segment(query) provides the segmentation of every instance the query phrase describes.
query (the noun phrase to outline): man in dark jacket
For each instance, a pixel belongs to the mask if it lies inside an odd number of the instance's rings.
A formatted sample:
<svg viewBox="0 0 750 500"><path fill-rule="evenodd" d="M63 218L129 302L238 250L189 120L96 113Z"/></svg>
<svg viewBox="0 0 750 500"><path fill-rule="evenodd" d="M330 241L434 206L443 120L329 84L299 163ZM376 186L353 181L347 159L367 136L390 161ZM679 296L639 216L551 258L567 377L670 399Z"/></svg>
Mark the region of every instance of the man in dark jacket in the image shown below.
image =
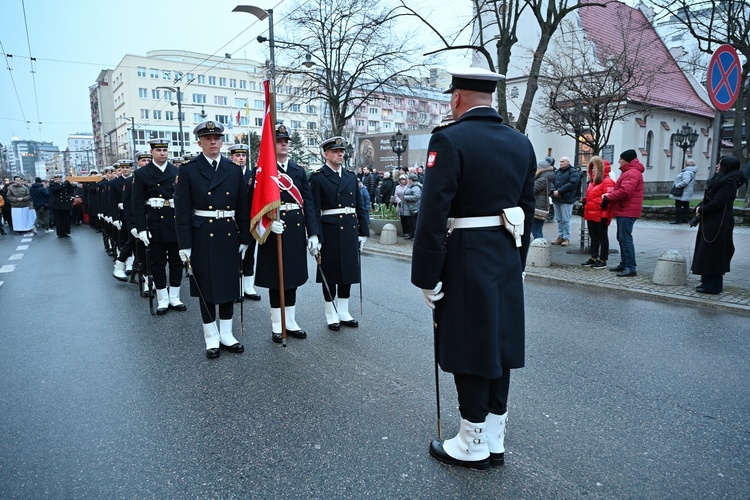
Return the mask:
<svg viewBox="0 0 750 500"><path fill-rule="evenodd" d="M554 245L568 246L571 232L571 224L573 205L576 200L576 191L580 181L580 173L576 168L571 166L569 157L564 156L560 158L560 165L558 169L555 173L554 190L550 193L553 200L554 214L558 227L558 237L550 243Z"/></svg>
<svg viewBox="0 0 750 500"><path fill-rule="evenodd" d="M377 186L379 182L378 176L375 172L371 172L369 167L364 167L363 170L362 182L365 187L368 191L370 197L371 203L377 200L375 195Z"/></svg>
<svg viewBox="0 0 750 500"><path fill-rule="evenodd" d="M73 187L68 180L62 181L62 176L59 174L55 174L49 188L51 192L51 207L54 213L55 226L58 238L70 237L70 220L72 205Z"/></svg>
<svg viewBox="0 0 750 500"><path fill-rule="evenodd" d="M49 204L50 192L40 177L36 177L35 182L30 186L30 191L37 219L35 226L40 226L48 233L52 232L49 226ZM34 227L33 231L36 231L36 227Z"/></svg>
<svg viewBox="0 0 750 500"><path fill-rule="evenodd" d="M391 203L391 197L394 196L395 186L394 179L391 178L391 172L384 172L383 177L380 188L380 203L385 205L386 207L390 207Z"/></svg>
<svg viewBox="0 0 750 500"><path fill-rule="evenodd" d="M503 464L505 426L511 369L523 367L525 343L523 275L534 209L535 154L528 138L503 122L497 111L491 107L493 93L502 75L479 68L454 72L451 87L451 109L455 122L434 129L428 148L427 167L413 250L411 282L421 290L429 307L434 308L438 360L442 369L453 374L457 390L461 419L459 432L454 438L430 443L430 454L440 462L482 470ZM501 212L520 207L525 219L519 248L515 239L503 226ZM487 178L500 178L502 182L488 183Z"/></svg>

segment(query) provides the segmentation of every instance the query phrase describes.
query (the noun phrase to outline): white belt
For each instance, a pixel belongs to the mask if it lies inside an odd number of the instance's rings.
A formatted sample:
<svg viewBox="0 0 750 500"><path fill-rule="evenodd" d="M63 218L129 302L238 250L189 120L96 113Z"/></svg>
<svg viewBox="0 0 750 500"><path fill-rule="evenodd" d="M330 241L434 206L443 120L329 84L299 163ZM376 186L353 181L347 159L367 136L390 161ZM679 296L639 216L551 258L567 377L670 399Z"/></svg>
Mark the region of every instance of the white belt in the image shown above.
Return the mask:
<svg viewBox="0 0 750 500"><path fill-rule="evenodd" d="M172 199L151 198L145 202L145 205L154 208L170 207L174 207L174 200Z"/></svg>
<svg viewBox="0 0 750 500"><path fill-rule="evenodd" d="M496 215L492 216L465 217L457 218L449 218L447 226L450 230L457 229L477 228L488 227L495 227L503 225L500 215Z"/></svg>
<svg viewBox="0 0 750 500"><path fill-rule="evenodd" d="M354 214L357 212L353 207L345 207L343 208L322 210L321 215L325 216L328 215L352 214Z"/></svg>
<svg viewBox="0 0 750 500"><path fill-rule="evenodd" d="M199 210L195 209L193 213L197 216L203 217L226 218L233 218L235 214L235 210Z"/></svg>
<svg viewBox="0 0 750 500"><path fill-rule="evenodd" d="M298 210L302 208L300 206L299 204L291 203L287 203L279 206L278 209L284 211Z"/></svg>

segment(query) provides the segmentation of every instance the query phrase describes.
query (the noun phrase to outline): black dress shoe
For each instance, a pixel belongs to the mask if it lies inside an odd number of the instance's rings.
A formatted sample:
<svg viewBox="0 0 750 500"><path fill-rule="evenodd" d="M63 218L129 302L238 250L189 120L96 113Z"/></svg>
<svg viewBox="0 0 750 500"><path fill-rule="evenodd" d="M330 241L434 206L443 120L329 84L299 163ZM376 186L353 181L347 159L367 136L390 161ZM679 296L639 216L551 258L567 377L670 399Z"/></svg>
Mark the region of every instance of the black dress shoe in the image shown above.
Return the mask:
<svg viewBox="0 0 750 500"><path fill-rule="evenodd" d="M491 469L490 459L489 457L478 461L467 461L455 459L446 453L443 448L443 441L433 440L430 445L429 452L431 456L441 462L451 465L466 467L475 470L485 471Z"/></svg>
<svg viewBox="0 0 750 500"><path fill-rule="evenodd" d="M608 269L612 272L622 272L625 268L624 266L620 265L619 265L615 267L611 267Z"/></svg>
<svg viewBox="0 0 750 500"><path fill-rule="evenodd" d="M504 465L504 453L490 453L490 463L492 468L500 467Z"/></svg>
<svg viewBox="0 0 750 500"><path fill-rule="evenodd" d="M720 291L713 291L706 289L702 287L697 287L696 290L697 292L707 294L715 294L713 295L719 294L722 292Z"/></svg>
<svg viewBox="0 0 750 500"><path fill-rule="evenodd" d="M358 326L358 321L356 320L340 320L340 324L347 327L353 328L357 328Z"/></svg>
<svg viewBox="0 0 750 500"><path fill-rule="evenodd" d="M187 310L187 306L184 304L174 305L170 304L168 307L168 308L173 309L177 311L185 311Z"/></svg>
<svg viewBox="0 0 750 500"><path fill-rule="evenodd" d="M230 346L227 346L223 344L220 344L220 348L228 351L232 353L240 353L244 352L244 346L240 343L238 342Z"/></svg>
<svg viewBox="0 0 750 500"><path fill-rule="evenodd" d="M166 308L157 308L156 313L156 315L165 315L167 312L168 311L168 307Z"/></svg>
<svg viewBox="0 0 750 500"><path fill-rule="evenodd" d="M249 294L245 293L244 296L246 298L253 301L259 301L261 300L261 296L258 294Z"/></svg>
<svg viewBox="0 0 750 500"><path fill-rule="evenodd" d="M616 274L617 277L632 277L637 276L637 275L636 271L627 270L623 270L623 271Z"/></svg>
<svg viewBox="0 0 750 500"><path fill-rule="evenodd" d="M674 225L683 223L680 221L673 221L668 224Z"/></svg>
<svg viewBox="0 0 750 500"><path fill-rule="evenodd" d="M220 352L218 348L212 348L206 350L206 357L210 359L214 359L219 357L220 356Z"/></svg>
<svg viewBox="0 0 750 500"><path fill-rule="evenodd" d="M334 331L339 331L340 329L340 323L334 323L332 324L328 324L328 329Z"/></svg>
<svg viewBox="0 0 750 500"><path fill-rule="evenodd" d="M308 336L304 330L287 330L287 334L292 337L299 339L304 339Z"/></svg>
<svg viewBox="0 0 750 500"><path fill-rule="evenodd" d="M282 343L282 334L280 333L272 332L272 341L275 343Z"/></svg>

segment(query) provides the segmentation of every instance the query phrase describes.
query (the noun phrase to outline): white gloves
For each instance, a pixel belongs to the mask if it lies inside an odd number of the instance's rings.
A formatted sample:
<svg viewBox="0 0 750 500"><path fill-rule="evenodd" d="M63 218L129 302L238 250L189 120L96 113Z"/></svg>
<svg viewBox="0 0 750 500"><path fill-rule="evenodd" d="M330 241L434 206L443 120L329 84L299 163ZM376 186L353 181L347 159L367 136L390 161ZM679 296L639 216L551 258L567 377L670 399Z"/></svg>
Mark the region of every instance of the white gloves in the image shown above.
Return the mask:
<svg viewBox="0 0 750 500"><path fill-rule="evenodd" d="M116 221L113 221L113 224L119 231L122 227L122 222L118 220L114 220Z"/></svg>
<svg viewBox="0 0 750 500"><path fill-rule="evenodd" d="M281 234L284 232L285 226L284 221L275 220L271 222L270 229L273 233L277 234Z"/></svg>
<svg viewBox="0 0 750 500"><path fill-rule="evenodd" d="M97 217L100 219L103 219L103 214L101 213L97 213Z"/></svg>
<svg viewBox="0 0 750 500"><path fill-rule="evenodd" d="M240 244L239 247L239 253L242 260L244 260L245 254L250 245L246 244Z"/></svg>
<svg viewBox="0 0 750 500"><path fill-rule="evenodd" d="M367 237L365 236L359 236L358 239L359 244L359 248L360 252L362 250L364 246L366 241L367 241Z"/></svg>
<svg viewBox="0 0 750 500"><path fill-rule="evenodd" d="M311 256L316 256L319 252L321 248L321 243L320 245L319 239L317 235L311 235L307 241L307 248Z"/></svg>
<svg viewBox="0 0 750 500"><path fill-rule="evenodd" d="M143 230L145 231L141 231L138 233L138 237L147 247L149 244L149 235L148 231Z"/></svg>
<svg viewBox="0 0 750 500"><path fill-rule="evenodd" d="M139 234L136 228L132 228L130 231L134 238L139 238Z"/></svg>
<svg viewBox="0 0 750 500"><path fill-rule="evenodd" d="M111 225L112 221L112 218L109 216L105 216L104 218L106 222L110 223Z"/></svg>
<svg viewBox="0 0 750 500"><path fill-rule="evenodd" d="M191 249L180 249L178 253L183 263L185 263L190 259L191 253Z"/></svg>
<svg viewBox="0 0 750 500"><path fill-rule="evenodd" d="M422 293L424 294L424 299L427 305L431 309L435 310L435 304L433 304L443 298L444 294L441 290L442 288L442 282L438 282L434 289L430 290L422 289Z"/></svg>

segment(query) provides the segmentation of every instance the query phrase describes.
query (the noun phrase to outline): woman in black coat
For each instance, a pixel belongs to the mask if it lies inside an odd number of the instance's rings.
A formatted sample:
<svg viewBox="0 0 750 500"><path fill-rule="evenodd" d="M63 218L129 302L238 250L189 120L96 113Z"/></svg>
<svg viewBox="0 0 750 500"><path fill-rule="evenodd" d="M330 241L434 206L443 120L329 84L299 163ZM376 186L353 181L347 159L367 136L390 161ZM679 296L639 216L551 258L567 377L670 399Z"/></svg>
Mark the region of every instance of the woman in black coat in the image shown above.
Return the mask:
<svg viewBox="0 0 750 500"><path fill-rule="evenodd" d="M732 232L734 227L733 206L737 191L747 180L745 176L740 170L740 161L735 156L723 156L717 166L716 174L708 181L702 202L696 208L696 217L700 223L696 241L691 273L701 275L701 283L696 289L700 293L717 294L723 292L723 275L730 271L730 264L734 251Z"/></svg>

